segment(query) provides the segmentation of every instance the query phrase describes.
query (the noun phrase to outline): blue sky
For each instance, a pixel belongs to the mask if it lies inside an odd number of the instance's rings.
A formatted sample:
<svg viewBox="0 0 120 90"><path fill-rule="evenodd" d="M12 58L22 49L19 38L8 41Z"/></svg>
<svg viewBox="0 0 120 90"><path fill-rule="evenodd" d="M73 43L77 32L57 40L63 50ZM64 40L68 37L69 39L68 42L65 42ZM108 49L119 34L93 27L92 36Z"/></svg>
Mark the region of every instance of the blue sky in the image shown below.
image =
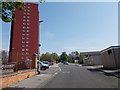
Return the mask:
<svg viewBox="0 0 120 90"><path fill-rule="evenodd" d="M44 22L40 24L40 37L41 49L40 53L43 54L41 53L51 52L49 53L55 52L59 54L60 54L65 51L65 52L69 53L73 51L83 52L94 51L98 51L106 48L110 46L113 46L118 44L118 3L116 2L69 2L44 2L46 3L42 3L39 5L40 19L44 21ZM7 24L3 23L2 32L3 43L2 44L2 48L8 50L9 46L10 24Z"/></svg>

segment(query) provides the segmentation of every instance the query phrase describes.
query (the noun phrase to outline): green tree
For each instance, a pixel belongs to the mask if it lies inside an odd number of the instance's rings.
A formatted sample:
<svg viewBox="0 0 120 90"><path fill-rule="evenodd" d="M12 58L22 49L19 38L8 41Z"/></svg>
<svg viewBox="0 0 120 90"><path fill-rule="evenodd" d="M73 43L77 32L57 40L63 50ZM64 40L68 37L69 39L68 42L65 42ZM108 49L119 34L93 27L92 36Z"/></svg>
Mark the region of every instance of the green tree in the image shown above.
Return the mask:
<svg viewBox="0 0 120 90"><path fill-rule="evenodd" d="M15 20L14 17L14 13L15 15L14 11L15 9L24 10L24 8L22 6L22 2L2 2L2 5L0 5L0 10L2 7L2 12L0 12L0 16L4 22L9 22Z"/></svg>
<svg viewBox="0 0 120 90"><path fill-rule="evenodd" d="M82 64L83 64L83 57L80 53L79 58L79 63Z"/></svg>
<svg viewBox="0 0 120 90"><path fill-rule="evenodd" d="M41 61L51 61L49 62L54 61L59 61L59 57L57 53L52 53L51 55L48 51L47 53L41 55L40 58Z"/></svg>
<svg viewBox="0 0 120 90"><path fill-rule="evenodd" d="M54 60L56 61L60 58L59 57L57 53L52 53L51 56L52 60Z"/></svg>
<svg viewBox="0 0 120 90"><path fill-rule="evenodd" d="M14 12L15 9L22 10L22 11L25 10L22 6L22 4L24 0L9 0L11 1L5 0L0 0L0 19L1 17L2 21L7 22L15 21L14 16L15 13ZM45 3L45 0L39 0L39 2L43 2L44 1ZM16 2L15 3L15 1L16 1Z"/></svg>
<svg viewBox="0 0 120 90"><path fill-rule="evenodd" d="M75 60L79 60L79 55L78 51L74 51L70 53L70 56L72 56L72 62L75 62Z"/></svg>
<svg viewBox="0 0 120 90"><path fill-rule="evenodd" d="M43 61L51 61L51 54L47 52L47 53L41 55L40 60Z"/></svg>
<svg viewBox="0 0 120 90"><path fill-rule="evenodd" d="M75 55L79 55L78 51L74 52L77 54Z"/></svg>
<svg viewBox="0 0 120 90"><path fill-rule="evenodd" d="M57 59L56 60L56 61L61 62L60 57L59 55Z"/></svg>
<svg viewBox="0 0 120 90"><path fill-rule="evenodd" d="M4 50L2 50L0 54L1 54L2 62L4 64L6 64L8 61L8 53L7 55L8 52Z"/></svg>
<svg viewBox="0 0 120 90"><path fill-rule="evenodd" d="M71 56L74 56L79 55L78 51L73 51L72 53L71 51Z"/></svg>
<svg viewBox="0 0 120 90"><path fill-rule="evenodd" d="M69 55L68 55L67 59L68 57L68 62L72 62L72 57L73 56Z"/></svg>
<svg viewBox="0 0 120 90"><path fill-rule="evenodd" d="M68 59L66 52L62 52L62 54L60 56L61 61L67 61Z"/></svg>

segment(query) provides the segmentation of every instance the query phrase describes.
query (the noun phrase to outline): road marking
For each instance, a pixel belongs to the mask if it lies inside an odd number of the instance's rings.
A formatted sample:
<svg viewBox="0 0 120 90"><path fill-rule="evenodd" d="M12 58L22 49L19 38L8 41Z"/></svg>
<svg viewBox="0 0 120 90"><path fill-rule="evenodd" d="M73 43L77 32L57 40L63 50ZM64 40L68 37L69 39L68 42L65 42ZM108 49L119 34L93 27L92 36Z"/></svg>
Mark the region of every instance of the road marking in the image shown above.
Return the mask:
<svg viewBox="0 0 120 90"><path fill-rule="evenodd" d="M70 71L64 71L66 72L61 72L64 73L70 73Z"/></svg>
<svg viewBox="0 0 120 90"><path fill-rule="evenodd" d="M62 71L60 67L59 66L59 70Z"/></svg>
<svg viewBox="0 0 120 90"><path fill-rule="evenodd" d="M59 73L57 72L54 74L57 75Z"/></svg>

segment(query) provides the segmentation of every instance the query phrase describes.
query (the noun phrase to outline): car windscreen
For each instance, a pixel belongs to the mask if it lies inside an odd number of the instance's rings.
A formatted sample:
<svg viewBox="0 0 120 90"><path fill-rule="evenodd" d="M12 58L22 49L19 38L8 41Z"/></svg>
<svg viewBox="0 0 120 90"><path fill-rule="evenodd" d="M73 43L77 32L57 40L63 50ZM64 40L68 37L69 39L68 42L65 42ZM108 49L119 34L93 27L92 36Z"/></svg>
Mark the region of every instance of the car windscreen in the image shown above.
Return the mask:
<svg viewBox="0 0 120 90"><path fill-rule="evenodd" d="M40 61L41 64L45 64L44 63Z"/></svg>

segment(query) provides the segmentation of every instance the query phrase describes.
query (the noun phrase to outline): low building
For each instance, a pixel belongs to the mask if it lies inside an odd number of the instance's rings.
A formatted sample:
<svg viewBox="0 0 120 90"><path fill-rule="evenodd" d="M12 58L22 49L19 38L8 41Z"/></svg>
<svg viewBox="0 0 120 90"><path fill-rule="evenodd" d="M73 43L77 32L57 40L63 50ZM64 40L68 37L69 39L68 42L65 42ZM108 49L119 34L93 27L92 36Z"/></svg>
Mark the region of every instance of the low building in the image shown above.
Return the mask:
<svg viewBox="0 0 120 90"><path fill-rule="evenodd" d="M86 65L101 65L102 64L101 57L101 53L98 51L94 52L84 52L80 53L83 57L83 64Z"/></svg>
<svg viewBox="0 0 120 90"><path fill-rule="evenodd" d="M108 48L101 51L101 57L102 63L104 68L109 69L119 69L120 67L120 46L112 46Z"/></svg>
<svg viewBox="0 0 120 90"><path fill-rule="evenodd" d="M78 63L80 61L78 60L74 60L74 63Z"/></svg>

